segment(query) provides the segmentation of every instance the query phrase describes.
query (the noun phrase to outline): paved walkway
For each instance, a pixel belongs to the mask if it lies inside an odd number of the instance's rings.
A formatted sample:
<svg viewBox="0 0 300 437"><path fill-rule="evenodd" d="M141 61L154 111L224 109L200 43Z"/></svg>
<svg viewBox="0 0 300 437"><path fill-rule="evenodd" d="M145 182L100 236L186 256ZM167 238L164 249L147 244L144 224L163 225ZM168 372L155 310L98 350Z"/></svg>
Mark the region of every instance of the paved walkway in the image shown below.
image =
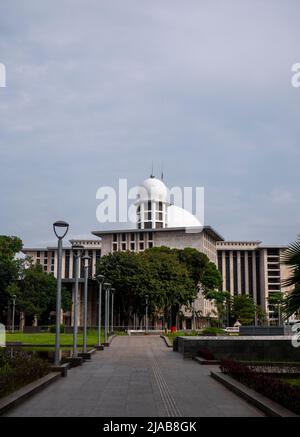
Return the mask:
<svg viewBox="0 0 300 437"><path fill-rule="evenodd" d="M209 376L211 366L202 366L191 360L183 360L182 356L166 347L164 341L158 336L139 337L131 336L121 336L115 338L111 346L94 354L91 361L70 371L67 378L62 378L43 390L9 413L9 416L92 416L103 417L107 416L134 417L140 416L151 417L169 417L192 416L196 417L217 416L261 416L262 413L235 395Z"/></svg>

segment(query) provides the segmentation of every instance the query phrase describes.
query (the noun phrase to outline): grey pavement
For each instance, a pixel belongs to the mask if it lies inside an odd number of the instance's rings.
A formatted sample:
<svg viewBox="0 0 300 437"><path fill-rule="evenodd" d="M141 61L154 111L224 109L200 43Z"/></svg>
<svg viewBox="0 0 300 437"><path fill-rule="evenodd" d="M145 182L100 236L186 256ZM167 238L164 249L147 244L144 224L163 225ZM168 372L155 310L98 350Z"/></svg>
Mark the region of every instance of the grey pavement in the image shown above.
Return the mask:
<svg viewBox="0 0 300 437"><path fill-rule="evenodd" d="M94 354L91 361L70 371L67 378L61 378L29 399L24 403L7 414L7 416L32 416L39 417L43 416L132 417L173 417L188 416L192 417L247 416L263 416L261 412L228 390L209 376L211 370L210 366L202 366L191 360L184 360L182 356L168 348L159 336L121 336L115 338L111 346Z"/></svg>

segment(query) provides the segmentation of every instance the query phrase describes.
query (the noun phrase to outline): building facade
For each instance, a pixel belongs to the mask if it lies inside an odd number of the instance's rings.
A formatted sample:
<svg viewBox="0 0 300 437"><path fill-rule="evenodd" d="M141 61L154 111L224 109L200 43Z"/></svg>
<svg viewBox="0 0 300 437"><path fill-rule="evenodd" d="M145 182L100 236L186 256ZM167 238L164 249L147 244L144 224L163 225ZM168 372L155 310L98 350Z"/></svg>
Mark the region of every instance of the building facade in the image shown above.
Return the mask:
<svg viewBox="0 0 300 437"><path fill-rule="evenodd" d="M152 176L145 180L138 194L136 203L137 225L135 229L108 230L91 232L97 240L70 240L70 246L63 249L62 272L62 278L63 284L73 290L74 286L74 255L72 249L72 244L79 244L84 246L84 253L90 256L92 260L89 270L89 280L95 279L96 265L102 256L118 251L127 251L140 252L149 248L165 246L172 248L183 249L187 247L194 248L206 254L210 260L216 264L222 275L223 280L221 290L230 292L232 296L243 294L250 295L259 306L265 311L270 324L278 324L278 315L276 309L269 302L269 297L275 293L288 292L282 289L282 281L288 277L289 272L280 262L280 256L287 247L279 246L263 246L260 241L225 241L223 237L210 226L204 226L186 210L170 204L167 186L161 181ZM57 275L57 249L52 247L47 248L25 248L23 252L32 258L33 262L41 264L46 272ZM216 311L214 304L205 298L200 290L198 296L194 303L194 310L205 319L214 315ZM88 313L89 325L97 325L97 292L95 282L91 280L88 307ZM82 325L83 275L83 267L80 263L79 269L80 275L80 311L79 324ZM192 313L185 310L184 314L183 327L191 327ZM70 324L73 318L70 313Z"/></svg>

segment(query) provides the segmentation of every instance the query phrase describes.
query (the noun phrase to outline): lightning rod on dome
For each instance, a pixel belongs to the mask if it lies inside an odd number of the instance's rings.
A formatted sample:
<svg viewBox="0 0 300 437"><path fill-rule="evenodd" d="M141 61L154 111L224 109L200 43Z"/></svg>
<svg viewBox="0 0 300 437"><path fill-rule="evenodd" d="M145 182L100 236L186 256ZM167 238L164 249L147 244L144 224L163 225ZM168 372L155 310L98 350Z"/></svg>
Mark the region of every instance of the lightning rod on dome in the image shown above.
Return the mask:
<svg viewBox="0 0 300 437"><path fill-rule="evenodd" d="M155 177L153 173L153 159L152 161L152 166L151 173L150 177L153 178Z"/></svg>

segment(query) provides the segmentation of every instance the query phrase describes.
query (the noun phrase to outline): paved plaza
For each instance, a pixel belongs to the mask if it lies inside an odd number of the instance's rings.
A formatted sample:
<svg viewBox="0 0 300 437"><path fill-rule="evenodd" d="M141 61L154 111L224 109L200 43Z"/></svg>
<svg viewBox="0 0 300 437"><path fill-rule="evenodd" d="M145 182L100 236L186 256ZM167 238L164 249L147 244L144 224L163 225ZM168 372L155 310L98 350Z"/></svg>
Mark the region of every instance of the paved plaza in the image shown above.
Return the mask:
<svg viewBox="0 0 300 437"><path fill-rule="evenodd" d="M62 378L35 395L17 408L9 412L7 416L62 416L135 417L139 416L152 417L177 417L192 416L196 417L219 416L262 416L262 413L228 390L209 376L211 366L202 366L191 360L184 360L182 356L168 348L159 336L119 336L114 339L111 346L94 354L91 361L70 371L67 378Z"/></svg>

